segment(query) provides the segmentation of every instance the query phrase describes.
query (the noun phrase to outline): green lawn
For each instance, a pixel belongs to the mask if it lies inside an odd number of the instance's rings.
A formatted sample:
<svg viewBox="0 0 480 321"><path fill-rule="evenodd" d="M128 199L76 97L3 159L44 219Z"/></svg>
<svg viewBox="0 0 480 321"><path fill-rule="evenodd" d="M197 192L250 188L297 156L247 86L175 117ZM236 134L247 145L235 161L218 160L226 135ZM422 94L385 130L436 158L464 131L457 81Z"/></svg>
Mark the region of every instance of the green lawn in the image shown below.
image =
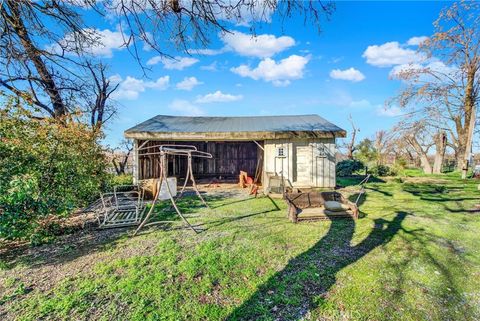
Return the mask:
<svg viewBox="0 0 480 321"><path fill-rule="evenodd" d="M124 231L89 232L94 233L109 233L99 240L90 240L91 235L85 232L68 243L46 245L38 249L43 255L26 254L16 260L4 259L0 266L0 318L24 320L50 319L87 320L342 320L480 320L480 213L475 210L479 200L478 182L460 180L456 174L420 178L411 170L403 178L372 182L367 185L367 195L360 208L362 217L358 220L341 220L293 224L287 221L284 201L271 199L209 198L212 210L201 208L197 201L188 200L182 204L192 222L202 225L204 231L197 235L180 227L180 222L165 229L153 227L132 238Z"/></svg>

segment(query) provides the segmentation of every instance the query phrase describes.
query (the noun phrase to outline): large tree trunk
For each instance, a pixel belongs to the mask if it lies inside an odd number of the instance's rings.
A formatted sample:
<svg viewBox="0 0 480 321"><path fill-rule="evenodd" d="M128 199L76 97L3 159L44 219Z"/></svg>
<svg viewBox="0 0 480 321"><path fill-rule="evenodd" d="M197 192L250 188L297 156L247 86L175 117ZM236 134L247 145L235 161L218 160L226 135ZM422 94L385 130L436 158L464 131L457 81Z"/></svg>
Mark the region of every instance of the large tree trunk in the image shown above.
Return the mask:
<svg viewBox="0 0 480 321"><path fill-rule="evenodd" d="M354 139L356 138L352 138L352 140L348 146L347 147L347 157L348 159L352 159L354 158L353 155L354 150L355 152Z"/></svg>
<svg viewBox="0 0 480 321"><path fill-rule="evenodd" d="M466 142L463 154L462 173L462 178L465 179L467 175L469 162L471 151L475 121L476 115L474 85L476 70L474 69L468 72L467 84L465 91L465 122Z"/></svg>
<svg viewBox="0 0 480 321"><path fill-rule="evenodd" d="M465 147L463 146L459 146L458 150L456 154L456 167L458 171L462 171L464 164L464 158ZM463 143L462 145L464 145Z"/></svg>
<svg viewBox="0 0 480 321"><path fill-rule="evenodd" d="M51 74L41 56L40 52L34 44L21 17L20 7L21 3L16 0L7 0L6 3L10 11L11 15L6 14L8 17L7 22L15 32L25 50L26 55L35 67L41 80L41 83L52 104L52 109L46 109L54 118L60 118L67 114L67 109L64 103L59 90Z"/></svg>
<svg viewBox="0 0 480 321"><path fill-rule="evenodd" d="M432 174L433 171L427 156L426 154L421 154L420 157L420 163L425 174Z"/></svg>
<svg viewBox="0 0 480 321"><path fill-rule="evenodd" d="M444 158L447 141L447 137L445 133L444 132L440 132L435 135L435 142L436 152L434 160L433 171L434 174L440 174L441 172L443 162Z"/></svg>
<svg viewBox="0 0 480 321"><path fill-rule="evenodd" d="M127 159L120 161L122 162L118 162L114 159L112 159L112 162L113 164L117 175L121 175L125 174L126 160Z"/></svg>
<svg viewBox="0 0 480 321"><path fill-rule="evenodd" d="M429 162L427 153L420 144L414 136L412 135L411 137L407 138L409 143L410 143L413 148L420 158L420 163L423 170L425 174L432 174L432 168L430 162Z"/></svg>

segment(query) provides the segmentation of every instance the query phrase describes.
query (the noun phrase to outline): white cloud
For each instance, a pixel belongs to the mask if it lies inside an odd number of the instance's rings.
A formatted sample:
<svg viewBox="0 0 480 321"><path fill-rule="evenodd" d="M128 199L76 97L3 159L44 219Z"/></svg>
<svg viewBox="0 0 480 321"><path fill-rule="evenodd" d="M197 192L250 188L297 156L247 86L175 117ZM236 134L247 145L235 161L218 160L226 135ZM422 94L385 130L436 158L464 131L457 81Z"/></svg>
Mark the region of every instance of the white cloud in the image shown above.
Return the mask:
<svg viewBox="0 0 480 321"><path fill-rule="evenodd" d="M237 31L221 35L222 40L226 45L226 47L243 56L250 56L262 58L270 57L295 45L295 40L288 36L277 37L273 35L266 34L254 36Z"/></svg>
<svg viewBox="0 0 480 321"><path fill-rule="evenodd" d="M428 39L428 37L426 36L415 36L417 37L412 37L407 41L407 45L412 46L417 46L424 42L424 41Z"/></svg>
<svg viewBox="0 0 480 321"><path fill-rule="evenodd" d="M192 55L195 54L199 55L212 56L221 54L228 50L224 46L223 48L217 49L190 49L186 52Z"/></svg>
<svg viewBox="0 0 480 321"><path fill-rule="evenodd" d="M459 71L458 67L445 65L442 61L435 59L431 59L429 63L425 66L430 70L437 73L438 74L442 74L449 77L453 78L457 76L457 72Z"/></svg>
<svg viewBox="0 0 480 321"><path fill-rule="evenodd" d="M408 76L409 72L414 73L419 76L419 80L423 81L440 82L449 78L455 78L458 71L457 68L445 65L445 64L437 59L433 58L426 63L422 64L414 63L416 64L406 64L400 65L393 67L389 74L390 77L399 79L406 78L402 76ZM431 73L435 74L435 77L430 74Z"/></svg>
<svg viewBox="0 0 480 321"><path fill-rule="evenodd" d="M422 61L426 58L424 54L419 53L414 50L408 48L404 48L400 46L399 42L393 41L395 42L388 42L384 44L380 45L376 45L368 46L364 53L363 53L362 57L366 58L368 64L379 67L388 67L396 65L413 63L417 63Z"/></svg>
<svg viewBox="0 0 480 321"><path fill-rule="evenodd" d="M107 79L113 84L117 84L121 82L122 81L122 77L118 74L115 74L111 76Z"/></svg>
<svg viewBox="0 0 480 321"><path fill-rule="evenodd" d="M363 109L365 110L369 109L371 110L381 106L373 103L367 99L363 98L356 98L352 97L348 91L336 89L332 89L325 97L319 100L314 99L310 100L309 104L313 105L336 106L347 108L353 108L359 110Z"/></svg>
<svg viewBox="0 0 480 321"><path fill-rule="evenodd" d="M150 88L158 90L164 90L168 87L170 78L168 77L170 76L159 77L155 82L149 81L145 82L145 86L146 88Z"/></svg>
<svg viewBox="0 0 480 321"><path fill-rule="evenodd" d="M361 81L365 79L365 76L358 70L352 67L353 68L345 69L346 70L335 69L330 72L330 77L335 79L346 80L350 81L357 82Z"/></svg>
<svg viewBox="0 0 480 321"><path fill-rule="evenodd" d="M400 77L402 73L406 73L410 71L419 71L424 69L426 68L422 65L417 63L413 63L409 64L404 64L398 65L393 67L388 75L392 78L398 78Z"/></svg>
<svg viewBox="0 0 480 321"><path fill-rule="evenodd" d="M215 61L209 65L205 65L200 67L201 70L213 71L217 71L218 70L217 67L217 62Z"/></svg>
<svg viewBox="0 0 480 321"><path fill-rule="evenodd" d="M116 91L112 94L112 98L120 100L134 100L138 98L140 93L145 91L147 89L164 90L168 88L170 79L169 76L160 77L155 81L146 81L129 76L127 76L124 81L118 74L109 78L112 83L119 83L119 86Z"/></svg>
<svg viewBox="0 0 480 321"><path fill-rule="evenodd" d="M278 63L274 60L270 58L263 59L256 68L252 69L246 65L241 65L231 69L231 71L243 77L249 77L255 80L261 79L267 82L271 82L276 86L285 86L289 85L291 80L300 79L303 77L305 67L310 58L309 56L305 57L296 55L291 55L290 57L280 60Z"/></svg>
<svg viewBox="0 0 480 321"><path fill-rule="evenodd" d="M113 50L120 50L125 48L124 43L125 45L125 39L120 31L111 31L107 29L103 30L100 30L96 30L100 38L97 45L91 48L91 51L93 55L108 57L112 57L113 53Z"/></svg>
<svg viewBox="0 0 480 321"><path fill-rule="evenodd" d="M152 33L148 32L145 32L145 36L144 34L145 39L143 41L143 47L142 47L144 51L150 51L155 48L152 48L151 44L155 43L154 37L153 37Z"/></svg>
<svg viewBox="0 0 480 321"><path fill-rule="evenodd" d="M380 45L369 46L362 55L367 59L367 63L379 67L393 67L389 73L389 77L407 82L425 81L434 82L443 82L446 80L457 77L458 68L454 66L448 66L436 57L427 57L424 53L408 48L408 46L417 46L429 38L425 36L417 36L409 39L405 45L400 45L399 42L390 42Z"/></svg>
<svg viewBox="0 0 480 321"><path fill-rule="evenodd" d="M125 40L121 31L120 30L114 31L107 29L102 30L90 28L86 28L81 31L85 34L88 34L88 37L96 40L92 42L85 42L83 38L73 33L69 33L61 40L57 43L47 46L45 50L56 53L61 54L63 49L70 54L74 54L78 48L84 53L88 55L97 56L107 58L112 58L114 50L122 50L126 48L125 44Z"/></svg>
<svg viewBox="0 0 480 321"><path fill-rule="evenodd" d="M200 116L205 114L204 110L203 110L197 106L186 100L176 99L170 103L168 107L172 110L182 115L189 116Z"/></svg>
<svg viewBox="0 0 480 321"><path fill-rule="evenodd" d="M400 116L403 114L401 108L400 108L396 106L390 107L388 108L384 106L378 106L376 112L377 110L377 114L381 116L394 117Z"/></svg>
<svg viewBox="0 0 480 321"><path fill-rule="evenodd" d="M344 58L343 56L338 56L340 57L332 57L329 62L330 63L335 64L345 59Z"/></svg>
<svg viewBox="0 0 480 321"><path fill-rule="evenodd" d="M205 103L224 102L230 102L237 101L243 99L243 95L239 95L225 94L220 91L215 91L217 92L207 94L203 96L198 96L195 102L198 103Z"/></svg>
<svg viewBox="0 0 480 321"><path fill-rule="evenodd" d="M403 115L402 111L399 107L395 106L388 108L381 104L372 103L369 99L356 99L352 98L348 92L342 91L335 91L330 94L331 98L326 99L319 102L323 105L337 106L345 108L349 108L352 113L355 109L358 113L360 111L370 113L375 113L380 116L393 117ZM318 105L319 103L318 101L313 101L313 104Z"/></svg>
<svg viewBox="0 0 480 321"><path fill-rule="evenodd" d="M190 91L191 90L196 86L203 84L203 82L197 81L199 80L195 77L185 77L182 81L177 83L176 86L177 89Z"/></svg>
<svg viewBox="0 0 480 321"><path fill-rule="evenodd" d="M147 65L155 65L161 62L163 65L165 69L174 70L172 69L178 70L182 70L187 67L191 66L199 61L198 59L190 57L183 57L177 56L173 59L162 56L155 56L147 61Z"/></svg>
<svg viewBox="0 0 480 321"><path fill-rule="evenodd" d="M365 99L360 99L362 100L353 100L349 102L348 107L357 108L368 108L372 106L371 102Z"/></svg>

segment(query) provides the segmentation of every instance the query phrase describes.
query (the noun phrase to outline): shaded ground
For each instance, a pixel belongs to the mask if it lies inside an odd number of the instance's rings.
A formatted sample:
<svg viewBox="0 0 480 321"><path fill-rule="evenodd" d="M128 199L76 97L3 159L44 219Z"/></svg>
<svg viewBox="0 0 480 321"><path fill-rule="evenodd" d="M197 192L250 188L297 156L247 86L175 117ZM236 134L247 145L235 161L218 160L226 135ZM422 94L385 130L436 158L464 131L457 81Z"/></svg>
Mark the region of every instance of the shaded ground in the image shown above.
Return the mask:
<svg viewBox="0 0 480 321"><path fill-rule="evenodd" d="M181 222L147 229L135 238L128 237L129 229L96 231L88 230L61 238L56 243L0 257L0 320L73 319L140 320L359 320L476 320L480 318L480 254L478 250L480 217L474 210L479 202L476 182L466 183L451 175L431 178L408 177L401 180L391 179L368 183L366 197L361 200L362 219L292 224L287 221L284 201L265 198L252 199L233 193L208 193L212 210L205 209L193 198L186 198L181 205L193 223L203 228L204 232L198 235L181 228ZM158 214L163 217L175 217L164 210ZM353 194L356 190L352 186L348 191Z"/></svg>

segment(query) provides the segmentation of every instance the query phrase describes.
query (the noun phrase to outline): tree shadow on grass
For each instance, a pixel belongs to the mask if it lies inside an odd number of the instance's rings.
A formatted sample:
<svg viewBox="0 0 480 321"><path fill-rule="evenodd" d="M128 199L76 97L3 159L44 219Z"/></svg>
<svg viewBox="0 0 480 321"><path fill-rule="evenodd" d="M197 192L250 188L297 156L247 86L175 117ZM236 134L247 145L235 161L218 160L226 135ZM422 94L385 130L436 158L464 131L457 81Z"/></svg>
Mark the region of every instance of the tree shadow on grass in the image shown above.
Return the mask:
<svg viewBox="0 0 480 321"><path fill-rule="evenodd" d="M461 279L452 271L465 270L465 263L475 264L466 253L460 242L456 242L452 240L427 232L422 228L412 230L406 230L402 229L403 233L399 236L404 240L407 245L404 249L409 254L398 256L404 258L398 267L394 262L390 262L394 268L398 277L398 281L397 288L400 294L405 286L403 283L406 278L403 271L408 271L408 265L415 261L423 260L428 267L435 269L433 278L440 278L441 283L434 287L430 288L421 283L416 284L424 293L430 293L434 292L432 303L439 302L442 308L433 310L429 312L431 318L442 320L478 320L478 313L475 308L470 302L464 292L458 290L458 283ZM433 244L442 251L430 250ZM442 252L445 251L450 259L441 258L445 256Z"/></svg>
<svg viewBox="0 0 480 321"><path fill-rule="evenodd" d="M451 213L470 214L475 214L480 213L480 206L476 205L472 205L470 201L480 201L479 197L465 195L465 194L464 189L454 186L431 184L406 184L401 188L405 191L421 199L422 201L438 203L442 205L446 211ZM464 192L459 196L460 191Z"/></svg>
<svg viewBox="0 0 480 321"><path fill-rule="evenodd" d="M402 228L401 224L407 215L407 212L398 212L391 221L380 219L374 219L375 227L369 235L359 244L352 246L351 242L355 228L355 221L351 219L333 219L329 230L325 236L310 249L289 261L286 267L274 275L265 283L246 301L228 316L226 320L298 320L305 316L308 311L317 307L323 302L325 296L329 290L336 282L336 274L344 268L360 259L377 247L388 243Z"/></svg>
<svg viewBox="0 0 480 321"><path fill-rule="evenodd" d="M455 192L463 191L463 189L453 186L442 185L434 184L411 184L404 184L402 187L403 191L407 192L415 196L420 197L420 199L425 201L442 202L458 201L477 200L480 198L476 197L455 197Z"/></svg>
<svg viewBox="0 0 480 321"><path fill-rule="evenodd" d="M427 232L422 228L411 230L402 229L402 233L398 235L403 245L395 250L396 255L386 262L382 269L385 272L378 275L378 282L383 285L382 299L389 304L383 307L383 314L390 319L411 319L412 314L419 320L479 320L475 315L475 309L463 292L459 290L459 278L452 271L461 270L468 259L458 244ZM419 269L421 265L421 271L434 271L431 275L430 279L427 283L421 278L412 277L412 273L417 273ZM442 251L428 250L433 244L449 252L456 259L450 260L440 258L446 254L439 255ZM413 304L409 300L413 295L416 299ZM436 279L436 281L431 283L431 279ZM427 310L424 305L429 306Z"/></svg>
<svg viewBox="0 0 480 321"><path fill-rule="evenodd" d="M451 213L470 214L480 214L480 207L479 205L475 205L474 207L469 208L465 208L465 206L461 204L458 204L461 202L456 201L457 208L455 208L445 205L443 206L445 210Z"/></svg>
<svg viewBox="0 0 480 321"><path fill-rule="evenodd" d="M394 195L390 192L382 190L375 186L366 186L365 189L368 190L377 192L389 197L393 196Z"/></svg>

